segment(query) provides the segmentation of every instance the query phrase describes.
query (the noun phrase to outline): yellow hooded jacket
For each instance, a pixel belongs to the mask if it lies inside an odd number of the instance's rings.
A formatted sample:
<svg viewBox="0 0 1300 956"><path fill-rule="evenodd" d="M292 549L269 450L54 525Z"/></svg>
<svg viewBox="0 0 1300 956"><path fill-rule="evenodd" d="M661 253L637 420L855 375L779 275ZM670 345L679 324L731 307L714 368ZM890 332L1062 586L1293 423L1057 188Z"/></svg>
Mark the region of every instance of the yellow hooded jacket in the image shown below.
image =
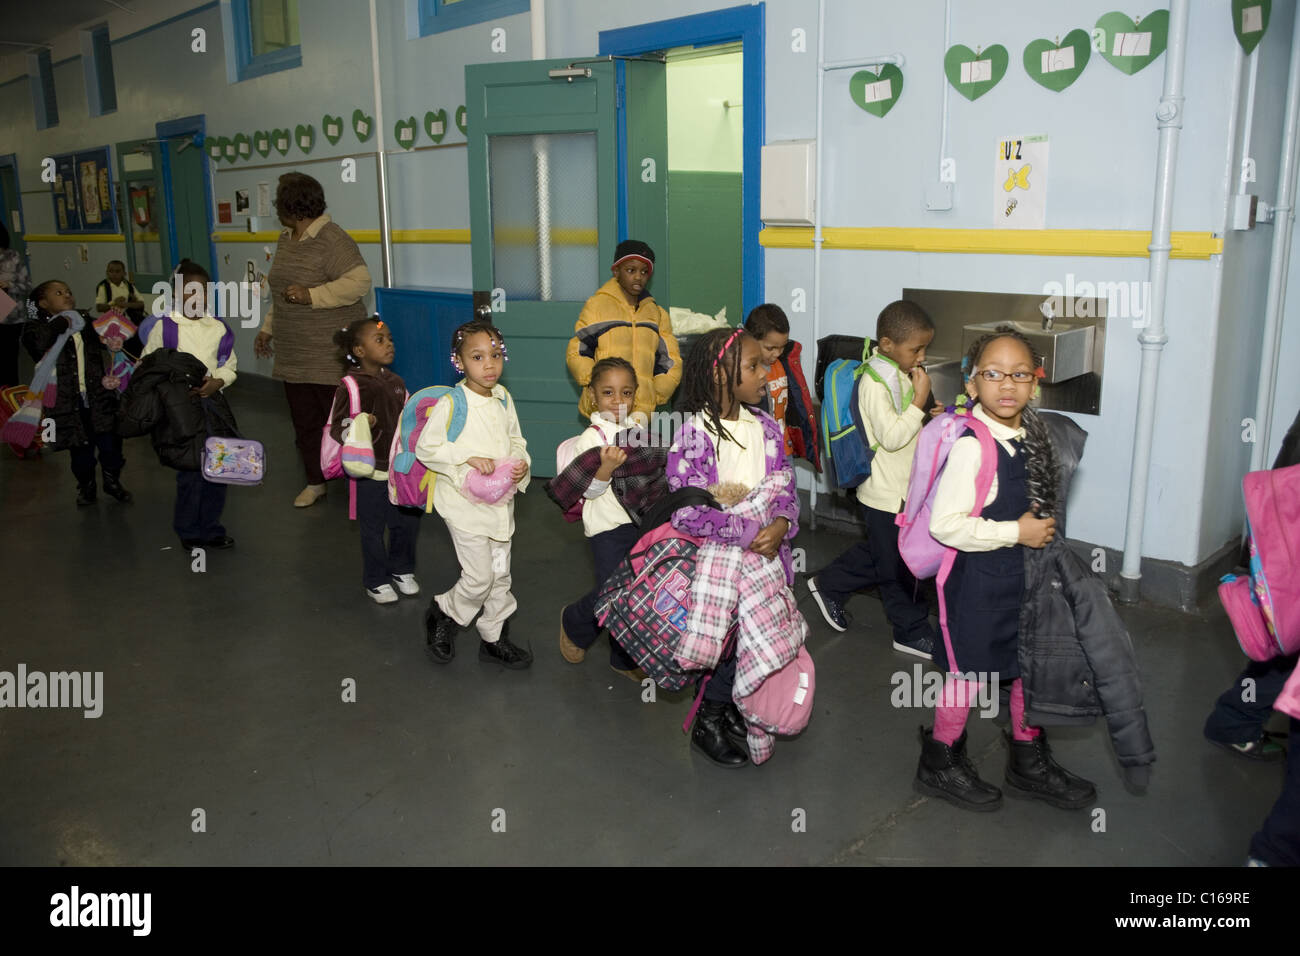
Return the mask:
<svg viewBox="0 0 1300 956"><path fill-rule="evenodd" d="M627 302L616 278L611 278L586 302L575 326L575 334L569 343L566 355L567 366L574 379L583 389L579 410L583 416L588 416L596 409L590 390L586 389L595 362L608 357L619 357L628 361L636 371L638 385L633 411L650 415L657 406L669 400L681 380L682 366L678 345L672 333L669 315L651 296L642 297L635 311Z"/></svg>

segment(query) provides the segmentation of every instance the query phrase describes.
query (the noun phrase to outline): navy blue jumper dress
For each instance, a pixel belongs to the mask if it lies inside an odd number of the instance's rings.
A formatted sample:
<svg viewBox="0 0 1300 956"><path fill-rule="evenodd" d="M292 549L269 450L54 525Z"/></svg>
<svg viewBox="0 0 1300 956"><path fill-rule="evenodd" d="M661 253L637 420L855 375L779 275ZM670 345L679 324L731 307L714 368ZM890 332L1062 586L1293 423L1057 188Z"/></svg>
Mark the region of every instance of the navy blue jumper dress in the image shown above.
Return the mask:
<svg viewBox="0 0 1300 956"><path fill-rule="evenodd" d="M951 573L944 586L947 620L955 661L948 661L945 642L937 641L933 659L938 666L957 673L982 672L997 675L1001 684L1019 677L1018 648L1019 618L1024 580L1023 545L982 552L958 551ZM997 521L1016 521L1028 510L1027 473L1023 441L1012 440L1016 453L1013 458L997 441L997 498L982 510L979 517Z"/></svg>

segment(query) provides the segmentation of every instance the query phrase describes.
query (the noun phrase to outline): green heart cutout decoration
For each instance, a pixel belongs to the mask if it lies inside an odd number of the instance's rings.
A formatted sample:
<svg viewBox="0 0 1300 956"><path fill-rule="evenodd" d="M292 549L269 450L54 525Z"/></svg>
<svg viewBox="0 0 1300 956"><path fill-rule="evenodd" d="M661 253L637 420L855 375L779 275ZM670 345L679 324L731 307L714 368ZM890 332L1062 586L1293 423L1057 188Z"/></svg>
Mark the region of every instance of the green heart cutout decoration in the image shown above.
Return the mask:
<svg viewBox="0 0 1300 956"><path fill-rule="evenodd" d="M266 131L256 131L253 135L253 147L263 159L269 154L271 147L270 133Z"/></svg>
<svg viewBox="0 0 1300 956"><path fill-rule="evenodd" d="M950 83L960 94L973 101L993 89L1006 73L1010 55L1004 46L996 44L978 53L961 44L956 44L947 51L944 58L944 72ZM969 64L967 76L963 78L963 64Z"/></svg>
<svg viewBox="0 0 1300 956"><path fill-rule="evenodd" d="M903 86L903 73L895 64L885 64L877 74L866 70L855 72L850 80L849 87L850 97L860 108L873 115L883 118L899 100Z"/></svg>
<svg viewBox="0 0 1300 956"><path fill-rule="evenodd" d="M1262 39L1268 26L1271 10L1271 0L1233 0L1231 7L1234 33L1247 56L1251 54ZM1246 32L1246 27L1250 27L1250 32Z"/></svg>
<svg viewBox="0 0 1300 956"><path fill-rule="evenodd" d="M294 136L294 143L305 153L310 153L314 145L314 127L310 124L299 124L295 127Z"/></svg>
<svg viewBox="0 0 1300 956"><path fill-rule="evenodd" d="M1101 31L1102 50L1101 55L1116 68L1129 75L1135 74L1158 58L1166 50L1168 34L1169 14L1168 9L1154 11L1136 22L1121 12L1112 12L1105 14L1097 21L1094 33ZM1118 34L1127 34L1132 39L1118 38ZM1117 39L1121 42L1117 49Z"/></svg>
<svg viewBox="0 0 1300 956"><path fill-rule="evenodd" d="M322 116L322 131L324 136L331 145L337 144L343 135L342 117L331 116L327 113Z"/></svg>
<svg viewBox="0 0 1300 956"><path fill-rule="evenodd" d="M446 134L447 126L447 114L445 109L439 109L436 113L432 111L425 112L424 123L426 133L434 143L440 143Z"/></svg>
<svg viewBox="0 0 1300 956"><path fill-rule="evenodd" d="M458 107L455 116L455 123L462 134L467 135L467 111L464 105Z"/></svg>
<svg viewBox="0 0 1300 956"><path fill-rule="evenodd" d="M238 133L232 140L234 146L237 159L246 160L251 159L251 142L248 136L242 133Z"/></svg>
<svg viewBox="0 0 1300 956"><path fill-rule="evenodd" d="M219 162L224 159L225 153L225 145L226 141L225 137L208 137L206 141L206 146L210 157L215 161Z"/></svg>
<svg viewBox="0 0 1300 956"><path fill-rule="evenodd" d="M354 132L357 136L359 141L364 142L368 141L373 134L373 128L374 124L373 117L365 113L359 108L354 110L352 117L352 123Z"/></svg>
<svg viewBox="0 0 1300 956"><path fill-rule="evenodd" d="M232 163L238 160L237 145L234 139L223 137L222 142L225 159Z"/></svg>
<svg viewBox="0 0 1300 956"><path fill-rule="evenodd" d="M283 156L287 154L292 144L291 133L287 128L269 130L270 136L273 147Z"/></svg>
<svg viewBox="0 0 1300 956"><path fill-rule="evenodd" d="M1056 43L1043 39L1032 40L1024 50L1023 59L1024 69L1031 79L1050 90L1060 92L1073 84L1083 71L1090 57L1091 49L1091 38L1086 30L1076 29L1066 34L1064 40Z"/></svg>
<svg viewBox="0 0 1300 956"><path fill-rule="evenodd" d="M413 116L405 120L398 120L394 126L394 136L397 143L403 148L408 150L414 147L418 133L418 128L416 120Z"/></svg>

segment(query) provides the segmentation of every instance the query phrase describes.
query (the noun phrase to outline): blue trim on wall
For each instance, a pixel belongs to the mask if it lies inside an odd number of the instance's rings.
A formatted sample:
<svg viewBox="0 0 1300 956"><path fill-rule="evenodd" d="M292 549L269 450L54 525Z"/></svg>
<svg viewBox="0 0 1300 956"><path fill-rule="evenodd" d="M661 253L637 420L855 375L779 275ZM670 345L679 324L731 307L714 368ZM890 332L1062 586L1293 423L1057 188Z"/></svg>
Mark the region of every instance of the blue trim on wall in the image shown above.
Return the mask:
<svg viewBox="0 0 1300 956"><path fill-rule="evenodd" d="M219 6L219 0L209 0L211 1L197 6L186 12L175 15L144 28L111 41L114 45L126 42L153 31L160 29L178 21L215 7Z"/></svg>
<svg viewBox="0 0 1300 956"><path fill-rule="evenodd" d="M160 151L165 206L167 213L169 257L173 265L180 259L176 228L170 160L170 150L167 141L160 144ZM194 134L206 136L206 124L205 113L156 123L155 136L161 140ZM205 202L204 207L209 249L209 258L212 268L212 278L217 281L219 271L218 262L212 237L213 225L212 217L213 197L212 168L203 149L196 147L204 160L202 164Z"/></svg>
<svg viewBox="0 0 1300 956"><path fill-rule="evenodd" d="M250 0L231 0L230 7L232 19L233 47L236 54L237 74L240 81L302 66L301 44L258 55L253 55L252 46Z"/></svg>
<svg viewBox="0 0 1300 956"><path fill-rule="evenodd" d="M743 124L742 251L742 305L745 313L765 301L764 262L760 244L761 150L764 140L765 3L751 4L636 26L599 32L599 55L631 56L689 45L704 46L737 41L742 41L743 100L746 105ZM624 225L627 168L625 163L620 163L620 236ZM620 130L625 133L625 121L620 110Z"/></svg>
<svg viewBox="0 0 1300 956"><path fill-rule="evenodd" d="M465 0L449 5L440 0L418 0L419 37L426 36L505 17L530 12L530 0Z"/></svg>
<svg viewBox="0 0 1300 956"><path fill-rule="evenodd" d="M615 61L616 99L617 146L617 160L619 172L617 189L618 235L619 243L628 238L629 206L629 182L627 174L628 148L626 102L627 104L626 61Z"/></svg>

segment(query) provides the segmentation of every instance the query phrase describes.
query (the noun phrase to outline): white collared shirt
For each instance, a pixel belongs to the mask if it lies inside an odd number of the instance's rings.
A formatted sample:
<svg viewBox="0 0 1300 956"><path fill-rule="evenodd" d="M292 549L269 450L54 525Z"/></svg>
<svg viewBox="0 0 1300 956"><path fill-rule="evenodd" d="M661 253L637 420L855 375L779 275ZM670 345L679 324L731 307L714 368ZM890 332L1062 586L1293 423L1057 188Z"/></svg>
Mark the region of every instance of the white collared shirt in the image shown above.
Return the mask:
<svg viewBox="0 0 1300 956"><path fill-rule="evenodd" d="M582 511L584 533L588 538L612 530L622 525L631 523L631 518L606 481L605 487L599 495L584 499ZM591 414L591 426L580 435L574 447L575 456L591 449L611 445L619 432L626 427L610 420L598 411Z"/></svg>
<svg viewBox="0 0 1300 956"><path fill-rule="evenodd" d="M931 534L943 544L964 551L980 552L1015 546L1019 538L1018 520L998 521L970 516L975 504L975 484L981 462L981 450L978 438L968 433L953 443L936 491L930 524ZM977 403L973 415L986 425L995 440L1012 456L1017 454L1011 439L1024 439L1024 427L1012 429L986 413ZM993 503L998 493L998 482L995 474L983 507Z"/></svg>
<svg viewBox="0 0 1300 956"><path fill-rule="evenodd" d="M177 326L177 350L192 355L204 364L210 376L219 379L228 387L237 379L237 360L233 348L224 365L217 366L220 342L227 332L227 326L217 319L206 315L196 319L188 317L173 311L170 316ZM141 358L163 347L163 321L154 322L141 354Z"/></svg>

